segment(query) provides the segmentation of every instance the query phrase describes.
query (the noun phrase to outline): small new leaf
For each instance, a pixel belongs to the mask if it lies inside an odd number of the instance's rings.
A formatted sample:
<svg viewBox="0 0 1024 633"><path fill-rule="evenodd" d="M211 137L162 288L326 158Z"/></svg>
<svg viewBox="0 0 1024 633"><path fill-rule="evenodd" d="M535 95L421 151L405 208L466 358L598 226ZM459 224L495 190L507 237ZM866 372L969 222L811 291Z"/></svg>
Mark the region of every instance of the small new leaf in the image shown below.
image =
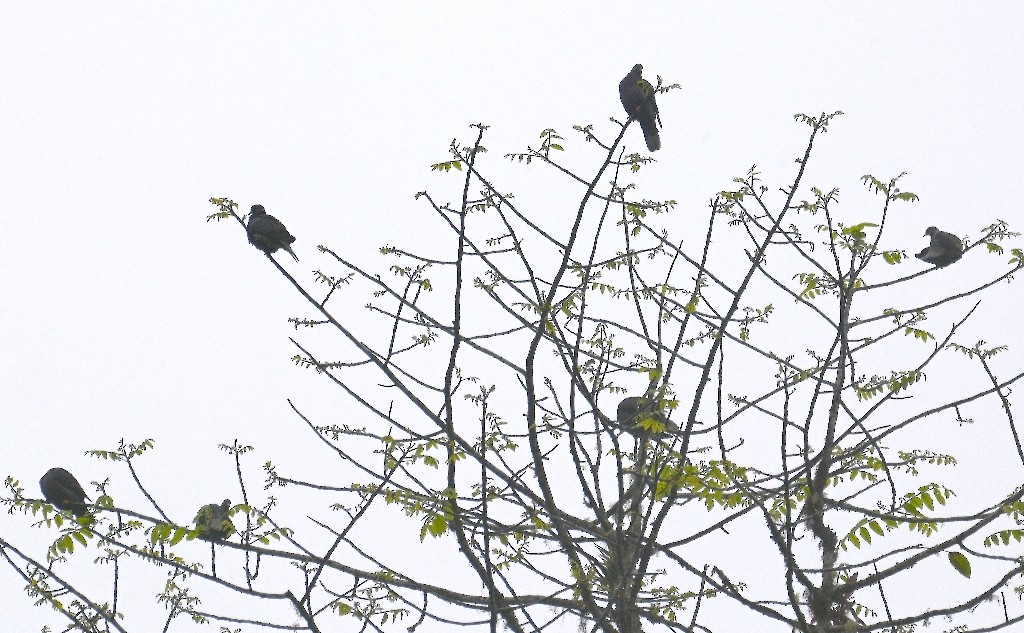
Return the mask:
<svg viewBox="0 0 1024 633"><path fill-rule="evenodd" d="M919 200L919 196L911 192L901 192L893 196L893 198L898 200L903 201L915 202Z"/></svg>
<svg viewBox="0 0 1024 633"><path fill-rule="evenodd" d="M866 239L866 233L864 229L870 227L877 227L878 224L867 222L864 222L842 229L843 234L852 236L856 240L860 241Z"/></svg>
<svg viewBox="0 0 1024 633"><path fill-rule="evenodd" d="M885 262L891 265L897 264L903 259L903 255L901 251L882 251L881 254Z"/></svg>
<svg viewBox="0 0 1024 633"><path fill-rule="evenodd" d="M421 530L420 538L422 542L428 533L435 538L440 536L447 530L448 524L446 517L442 514L436 514L425 522Z"/></svg>
<svg viewBox="0 0 1024 633"><path fill-rule="evenodd" d="M930 339L934 340L935 336L927 331L911 327L905 327L905 335L909 336L913 335L915 339L918 339L922 341L926 342Z"/></svg>
<svg viewBox="0 0 1024 633"><path fill-rule="evenodd" d="M447 172L454 168L458 171L462 171L461 161L447 161L431 165L431 171L442 171Z"/></svg>
<svg viewBox="0 0 1024 633"><path fill-rule="evenodd" d="M864 184L868 185L869 189L873 189L879 192L881 192L888 196L889 190L888 186L872 175L863 175L861 179Z"/></svg>

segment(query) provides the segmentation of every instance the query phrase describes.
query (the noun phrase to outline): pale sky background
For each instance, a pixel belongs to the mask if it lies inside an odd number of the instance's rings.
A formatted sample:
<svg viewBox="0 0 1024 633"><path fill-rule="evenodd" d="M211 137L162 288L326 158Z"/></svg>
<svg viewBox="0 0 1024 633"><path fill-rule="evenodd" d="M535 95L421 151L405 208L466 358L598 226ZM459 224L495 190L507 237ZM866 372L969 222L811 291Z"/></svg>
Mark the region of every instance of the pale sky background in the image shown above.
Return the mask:
<svg viewBox="0 0 1024 633"><path fill-rule="evenodd" d="M501 156L538 144L539 131L552 126L581 156L599 158L570 128L591 123L609 140L618 132L608 118L623 118L616 84L635 62L683 88L660 99L663 148L637 179L647 197L676 198L679 218L704 212L707 200L756 162L772 191L786 184L809 129L792 121L793 113L845 112L820 141L806 185L842 188L844 204L878 208L858 180L866 172L885 179L907 170L904 186L922 197L893 218L890 235L906 234L906 241L882 246L917 252L928 224L971 237L997 218L1024 225L1016 192L1024 157L1024 5L1018 2L810 3L322 3L46 3L0 4L0 209L7 246L0 254L0 423L0 468L38 496L37 480L50 466L63 465L83 482L112 477L122 505L148 510L121 466L83 456L83 451L154 438L157 450L139 462L144 482L170 514L186 522L200 504L238 496L232 463L216 446L236 439L257 449L248 462L251 494L260 499L263 461L304 473L314 439L288 409L287 398L326 422L343 420L343 400L313 372L295 367L287 317L310 315L307 307L233 223L205 223L211 196L232 197L243 209L260 202L291 229L301 263L279 260L308 285L314 268L340 274L314 247L321 243L368 267L381 268L377 247L423 243L428 210L412 196L424 189L454 200L458 185L428 167L447 158L450 139L472 142L471 122L489 124L487 164L518 192L529 186L523 170ZM0 570L5 630L27 631L62 622L47 610L33 607L6 564ZM1021 338L1015 300L988 301L978 337L1009 344L1019 360ZM28 528L31 518L0 514L0 532L42 560L52 533ZM640 129L629 130L626 143L642 150ZM975 264L965 258L958 269L967 276ZM86 566L95 549L73 563Z"/></svg>

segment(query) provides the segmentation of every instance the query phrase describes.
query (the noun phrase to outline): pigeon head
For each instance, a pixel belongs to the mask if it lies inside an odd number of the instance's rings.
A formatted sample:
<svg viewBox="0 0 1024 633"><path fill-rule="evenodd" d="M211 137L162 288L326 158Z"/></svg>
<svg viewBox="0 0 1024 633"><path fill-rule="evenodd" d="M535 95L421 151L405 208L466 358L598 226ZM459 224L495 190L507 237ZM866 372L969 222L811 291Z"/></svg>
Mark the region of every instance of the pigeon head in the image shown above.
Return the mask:
<svg viewBox="0 0 1024 633"><path fill-rule="evenodd" d="M931 226L926 229L924 236L931 236L938 232L938 231L937 227L933 226Z"/></svg>
<svg viewBox="0 0 1024 633"><path fill-rule="evenodd" d="M256 204L252 206L250 211L250 215L259 215L266 214L266 211L263 205Z"/></svg>

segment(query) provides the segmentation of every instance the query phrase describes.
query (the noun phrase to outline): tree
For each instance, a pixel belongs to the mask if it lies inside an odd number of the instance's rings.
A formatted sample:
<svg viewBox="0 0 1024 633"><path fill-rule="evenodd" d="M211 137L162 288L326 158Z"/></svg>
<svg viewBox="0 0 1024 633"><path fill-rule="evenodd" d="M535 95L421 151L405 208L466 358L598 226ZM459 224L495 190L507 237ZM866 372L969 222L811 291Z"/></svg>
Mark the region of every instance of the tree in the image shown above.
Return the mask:
<svg viewBox="0 0 1024 633"><path fill-rule="evenodd" d="M327 338L294 339L297 363L337 388L350 402L345 422L312 419L292 403L297 419L315 433L327 468L296 475L265 463L266 486L309 495L308 520L279 519L274 496L258 503L244 474L249 445L223 446L236 461L243 502L231 508L237 535L210 545L220 555L244 554L244 565L207 572L194 541L203 532L171 519L116 506L116 494L101 483L95 524L71 523L9 477L6 504L61 530L44 563L2 539L0 550L39 598L85 630L119 630L117 592L63 580L59 564L91 540L120 568L146 561L172 570L160 599L169 607L168 624L179 615L222 623L336 630L338 618L357 617L368 630L465 627L494 630L722 631L744 621L763 630L836 631L875 630L907 631L937 615L996 631L1024 619L1021 608L971 611L1011 588L1023 568L1012 545L1020 540L1024 487L993 478L988 498L956 499L948 481L956 456L929 450L929 424L964 418L991 400L1003 414L1004 428L1024 464L1011 407L1011 388L1024 374L1000 378L999 345L959 340L982 295L1005 301L998 291L1021 268L1022 252L1002 245L1016 234L998 220L967 241L963 262L986 259L988 276L953 291L958 265L936 269L907 257L903 236L883 242L890 216L919 198L902 187L902 177L861 179L876 209L848 214L839 208L838 193L804 183L813 148L838 113L796 117L810 132L791 181L773 197L754 167L711 199L705 219L675 217L675 201L643 199L630 177L653 166L649 158L622 150L626 124L610 143L591 125L574 130L604 157L589 177L559 160L567 151L555 130L543 130L539 147L505 155L515 166L552 169L535 175L538 190L575 192L568 222L548 211L558 203L553 193L527 209L489 177L482 124L468 146L452 141L449 157L432 168L460 179L460 198L452 204L424 191L415 196L449 234L449 241L380 249L391 265L380 273L322 245L331 267L307 287L270 259L310 306L311 314L293 319L296 328L323 330ZM911 600L941 555L945 571L972 578L948 592ZM975 368L949 394L931 387L958 357ZM90 452L131 468L154 443ZM418 524L417 556L399 555L401 515ZM212 582L238 596L209 610L197 602ZM253 617L252 603L289 604L291 617ZM214 197L215 220L240 220L234 201ZM632 403L641 432L617 419L618 404L628 396ZM659 223L663 215L686 234L681 240ZM952 325L925 329L938 316ZM562 188L543 185L553 174Z"/></svg>

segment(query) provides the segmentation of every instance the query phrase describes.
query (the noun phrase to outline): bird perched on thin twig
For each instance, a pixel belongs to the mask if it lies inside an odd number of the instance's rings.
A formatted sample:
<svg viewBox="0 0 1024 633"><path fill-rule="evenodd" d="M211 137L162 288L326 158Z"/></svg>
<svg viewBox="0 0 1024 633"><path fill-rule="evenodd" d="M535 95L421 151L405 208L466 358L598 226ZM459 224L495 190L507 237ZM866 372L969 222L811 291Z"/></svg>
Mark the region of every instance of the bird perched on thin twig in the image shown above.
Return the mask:
<svg viewBox="0 0 1024 633"><path fill-rule="evenodd" d="M637 63L626 76L619 82L619 93L622 104L629 117L637 120L643 132L648 149L653 152L660 149L661 143L658 128L661 124L660 116L656 102L656 95L654 87L646 80L641 77L643 66Z"/></svg>
<svg viewBox="0 0 1024 633"><path fill-rule="evenodd" d="M628 397L619 402L616 413L616 420L619 426L624 430L635 436L645 436L658 435L665 432L676 433L680 428L673 422L663 417L655 400L644 397Z"/></svg>
<svg viewBox="0 0 1024 633"><path fill-rule="evenodd" d="M196 527L201 533L199 537L204 540L219 541L229 537L236 531L230 519L231 500L226 499L220 504L209 504L202 507L197 514L194 520Z"/></svg>
<svg viewBox="0 0 1024 633"><path fill-rule="evenodd" d="M275 252L279 249L285 249L296 261L300 261L290 246L297 239L290 234L284 225L274 217L267 214L263 205L256 204L251 207L248 223L246 227L249 242L268 255Z"/></svg>
<svg viewBox="0 0 1024 633"><path fill-rule="evenodd" d="M70 512L78 518L88 514L89 510L85 501L88 497L81 485L73 475L63 468L55 467L47 471L40 480L40 487L45 500L61 510Z"/></svg>
<svg viewBox="0 0 1024 633"><path fill-rule="evenodd" d="M950 233L942 231L932 226L927 228L924 235L931 237L930 245L917 254L916 257L938 268L947 266L961 259L963 252L963 244L960 238Z"/></svg>

